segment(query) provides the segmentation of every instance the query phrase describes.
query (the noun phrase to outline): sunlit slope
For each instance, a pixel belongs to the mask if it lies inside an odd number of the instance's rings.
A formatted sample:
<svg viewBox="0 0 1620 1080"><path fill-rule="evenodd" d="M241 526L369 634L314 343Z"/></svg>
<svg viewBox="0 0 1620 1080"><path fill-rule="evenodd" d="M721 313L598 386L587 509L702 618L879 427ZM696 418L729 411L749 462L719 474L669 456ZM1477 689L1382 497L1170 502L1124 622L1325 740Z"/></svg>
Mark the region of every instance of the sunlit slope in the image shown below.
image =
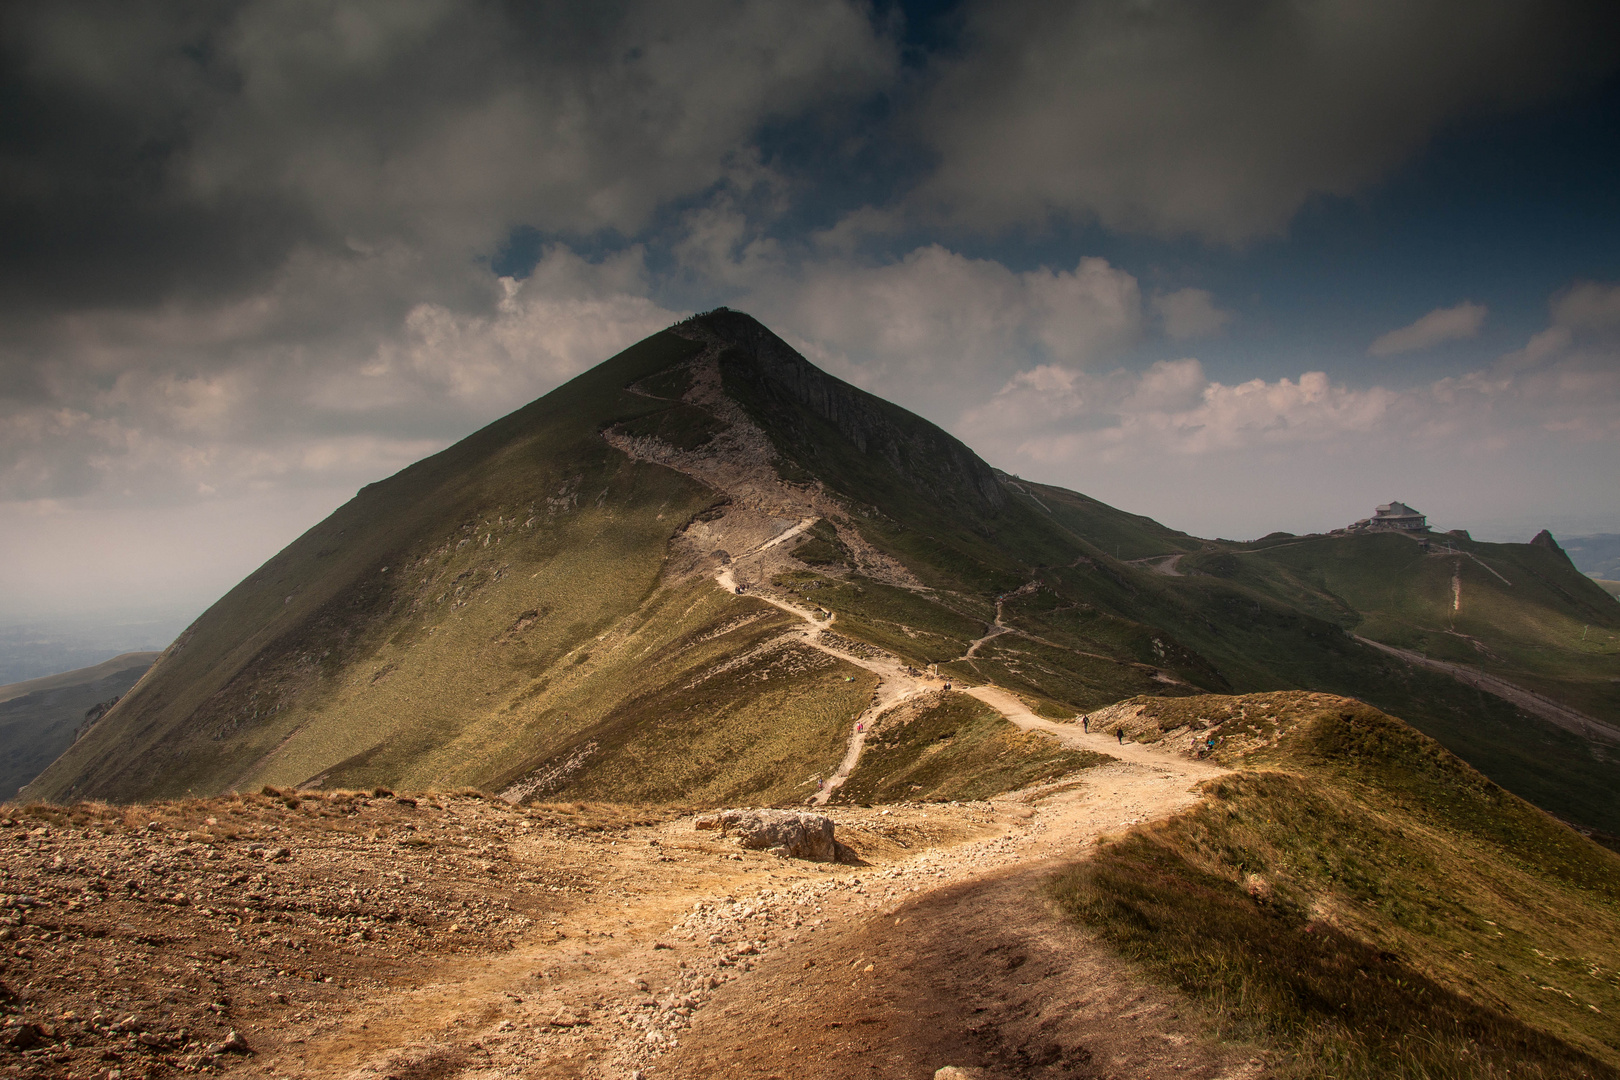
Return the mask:
<svg viewBox="0 0 1620 1080"><path fill-rule="evenodd" d="M164 654L149 680L32 786L31 797L150 798L269 782L299 784L347 761L344 776L361 777L366 756L380 764L370 774L401 783L486 783L551 737L563 738L610 708L609 695L535 715L522 704L540 682L591 667L590 643L643 604L654 586L670 535L710 503L713 495L677 472L628 461L597 436L603 423L652 411L656 404L623 391L626 384L692 354L693 343L667 334L655 336L468 439L364 491L226 595ZM724 615L695 612L689 632L702 633L701 618Z"/></svg>
<svg viewBox="0 0 1620 1080"><path fill-rule="evenodd" d="M1055 882L1058 901L1144 967L1204 1001L1228 1036L1268 1042L1285 1054L1284 1076L1614 1076L1620 1069L1620 982L1613 965L1620 929L1620 859L1495 785L1404 723L1352 700L1317 694L1275 694L1140 701L1116 707L1098 722L1123 725L1132 738L1176 749L1214 738L1216 759L1236 772L1207 785L1208 800L1168 821L1132 832Z"/></svg>

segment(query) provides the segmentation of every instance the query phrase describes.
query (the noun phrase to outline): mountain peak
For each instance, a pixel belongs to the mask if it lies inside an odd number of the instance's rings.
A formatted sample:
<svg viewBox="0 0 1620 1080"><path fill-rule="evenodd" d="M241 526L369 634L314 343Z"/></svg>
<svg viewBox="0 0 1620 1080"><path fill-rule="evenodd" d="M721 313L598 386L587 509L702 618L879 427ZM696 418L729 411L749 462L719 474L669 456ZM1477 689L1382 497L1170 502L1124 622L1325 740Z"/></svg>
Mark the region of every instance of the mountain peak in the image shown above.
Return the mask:
<svg viewBox="0 0 1620 1080"><path fill-rule="evenodd" d="M842 439L872 464L880 462L893 474L882 481L899 480L941 505L968 516L981 531L989 527L985 520L1006 506L1007 497L992 468L964 444L927 420L819 369L758 320L742 312L721 308L678 324L672 331L708 342L720 367L726 392L739 401L793 465L869 503L877 504L889 487L869 470L838 465L836 448L825 444ZM820 475L831 468L841 473L838 477Z"/></svg>

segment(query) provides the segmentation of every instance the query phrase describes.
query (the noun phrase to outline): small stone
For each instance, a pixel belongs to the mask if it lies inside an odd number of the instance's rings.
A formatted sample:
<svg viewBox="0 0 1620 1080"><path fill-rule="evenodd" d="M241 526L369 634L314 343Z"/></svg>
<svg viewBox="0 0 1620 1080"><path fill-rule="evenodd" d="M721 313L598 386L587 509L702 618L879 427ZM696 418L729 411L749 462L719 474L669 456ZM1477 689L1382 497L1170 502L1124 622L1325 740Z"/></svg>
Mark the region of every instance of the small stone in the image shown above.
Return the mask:
<svg viewBox="0 0 1620 1080"><path fill-rule="evenodd" d="M967 1068L955 1066L945 1066L935 1071L934 1080L983 1080L984 1074L982 1070L977 1068Z"/></svg>
<svg viewBox="0 0 1620 1080"><path fill-rule="evenodd" d="M213 1054L235 1053L250 1054L254 1052L239 1032L233 1029L228 1032L225 1039L209 1048L209 1052Z"/></svg>

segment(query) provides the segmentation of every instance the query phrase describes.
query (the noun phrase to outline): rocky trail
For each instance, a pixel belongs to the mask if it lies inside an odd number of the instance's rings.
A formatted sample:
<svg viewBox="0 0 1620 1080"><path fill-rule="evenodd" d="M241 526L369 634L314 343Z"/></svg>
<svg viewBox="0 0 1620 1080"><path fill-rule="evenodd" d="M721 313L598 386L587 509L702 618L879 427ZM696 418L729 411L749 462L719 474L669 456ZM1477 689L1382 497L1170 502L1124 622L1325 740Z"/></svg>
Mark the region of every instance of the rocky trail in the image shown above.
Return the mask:
<svg viewBox="0 0 1620 1080"><path fill-rule="evenodd" d="M914 674L898 658L874 648L864 647L854 651L828 640L826 632L835 617L818 618L818 614L766 591L756 591L752 595L799 618L805 625L800 642L874 674L879 678L870 703L853 721L846 753L834 773L823 781L822 786L809 802L824 806L858 764L867 732L877 717L911 696L940 688L942 680ZM720 588L736 592L735 563L721 568L714 576ZM772 540L765 547L775 546L780 540Z"/></svg>
<svg viewBox="0 0 1620 1080"><path fill-rule="evenodd" d="M1183 1003L1136 980L1094 943L1050 912L1039 889L1044 876L1104 837L1173 812L1195 800L1192 785L1220 770L1137 747L1142 757L989 803L832 809L841 840L859 855L859 865L823 865L736 850L695 830L689 817L630 829L605 852L594 903L574 905L502 955L448 961L419 985L356 1011L339 1031L287 1045L247 1067L256 1075L630 1077L781 1076L810 1060L822 1076L928 1077L945 1064L991 1068L991 1075L1249 1076L1258 1071L1251 1051L1207 1043Z"/></svg>
<svg viewBox="0 0 1620 1080"><path fill-rule="evenodd" d="M827 632L837 622L834 614L809 610L765 588L746 590L755 597L803 621L802 643L877 675L879 681L869 705L853 721L845 757L810 802L823 807L858 765L867 735L877 718L907 698L946 686L945 679L916 672L895 656L863 643L857 652L849 649L847 640ZM1126 760L1157 760L1156 752L1112 737L1112 729L1087 734L1079 724L1040 718L1015 694L994 686L962 686L962 690L990 706L1023 731L1038 730L1053 736L1068 747L1095 751ZM724 565L714 575L718 587L737 593L739 569L808 528L815 519L807 519ZM997 602L995 620L985 635L971 644L962 659L971 659L982 644L1002 634L1022 632L1002 623L1002 601Z"/></svg>

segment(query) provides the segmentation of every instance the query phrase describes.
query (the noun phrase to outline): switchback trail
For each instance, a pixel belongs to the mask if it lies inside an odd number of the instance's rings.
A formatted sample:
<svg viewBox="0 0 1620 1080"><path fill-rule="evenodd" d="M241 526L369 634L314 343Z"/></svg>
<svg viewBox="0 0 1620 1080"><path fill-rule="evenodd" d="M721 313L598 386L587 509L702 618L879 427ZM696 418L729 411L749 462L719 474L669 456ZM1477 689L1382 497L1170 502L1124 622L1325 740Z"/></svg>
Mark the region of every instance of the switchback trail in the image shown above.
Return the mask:
<svg viewBox="0 0 1620 1080"><path fill-rule="evenodd" d="M761 591L751 595L799 618L805 625L802 635L802 643L876 675L878 683L870 703L853 721L845 755L832 775L824 780L821 787L809 802L815 805L825 805L832 795L845 781L858 763L870 725L881 714L907 698L939 687L940 681L914 674L896 658L876 648L861 648L858 652L827 641L824 632L834 618L818 619L815 613L767 592ZM715 579L719 587L735 592L737 587L733 564L720 568ZM750 555L774 546L788 537L784 534Z"/></svg>
<svg viewBox="0 0 1620 1080"><path fill-rule="evenodd" d="M853 721L846 753L838 766L809 803L824 806L858 765L867 734L876 718L908 697L945 686L945 680L914 672L897 658L877 648L862 644L857 652L848 647L847 638L829 643L824 632L837 621L834 614L811 611L764 589L748 594L796 617L804 624L802 643L877 675L879 681L870 704ZM1105 753L1121 760L1161 762L1160 753L1098 733L1087 734L1080 725L1038 717L1016 694L992 685L961 687L1023 730L1042 730L1069 747ZM720 568L715 575L716 584L730 592L737 592L736 572L739 564L774 548L806 530L815 520L807 518ZM1002 623L1002 602L998 600L995 620L985 635L971 644L963 659L971 658L982 644L1002 634L1021 632Z"/></svg>

